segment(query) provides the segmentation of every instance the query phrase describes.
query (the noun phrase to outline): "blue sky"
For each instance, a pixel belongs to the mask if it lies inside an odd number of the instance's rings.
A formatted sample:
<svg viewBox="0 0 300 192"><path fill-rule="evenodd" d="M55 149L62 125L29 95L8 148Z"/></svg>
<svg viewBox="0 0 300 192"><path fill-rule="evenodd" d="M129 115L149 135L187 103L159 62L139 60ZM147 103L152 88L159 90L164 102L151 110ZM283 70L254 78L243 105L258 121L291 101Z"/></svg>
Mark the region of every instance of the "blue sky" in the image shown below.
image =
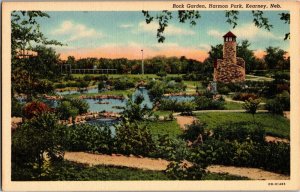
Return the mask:
<svg viewBox="0 0 300 192"><path fill-rule="evenodd" d="M223 11L200 11L201 17L197 22L197 25L191 27L188 23L182 24L176 20L177 13L173 12L174 16L165 32L166 39L164 43L158 43L156 36L157 22L146 24L143 14L139 11L121 12L101 11L99 12L47 12L51 18L43 18L39 20L42 32L50 39L56 39L69 46L55 47L56 51L60 53L63 59L72 54L78 58L83 57L110 57L112 58L125 57L132 59L141 57L140 49L143 49L145 57L152 57L157 55L176 56L184 56L198 60L202 60L206 57L211 45L223 43L222 35L230 30L237 35L237 42L247 38L251 44L251 48L258 55L262 54L266 47L273 46L289 51L289 40L285 41L283 39L285 33L289 32L289 26L279 19L279 12L275 11L264 12L269 19L273 27L270 32L264 29L257 29L252 22L252 15L250 11L240 11L237 28L233 29L227 22ZM155 15L157 12L149 12Z"/></svg>

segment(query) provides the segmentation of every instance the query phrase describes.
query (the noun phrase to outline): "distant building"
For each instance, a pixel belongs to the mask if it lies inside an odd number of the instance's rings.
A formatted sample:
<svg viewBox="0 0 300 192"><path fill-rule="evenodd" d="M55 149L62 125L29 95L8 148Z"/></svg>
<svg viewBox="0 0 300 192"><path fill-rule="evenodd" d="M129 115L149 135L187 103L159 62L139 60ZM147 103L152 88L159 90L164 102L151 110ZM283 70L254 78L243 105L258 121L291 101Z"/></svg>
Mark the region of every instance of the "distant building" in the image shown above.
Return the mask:
<svg viewBox="0 0 300 192"><path fill-rule="evenodd" d="M224 40L223 51L223 59L217 59L214 64L214 81L226 83L235 82L241 82L245 80L245 62L243 58L236 57L236 49L237 45L236 41L236 37L233 33L229 31L228 33L223 36Z"/></svg>

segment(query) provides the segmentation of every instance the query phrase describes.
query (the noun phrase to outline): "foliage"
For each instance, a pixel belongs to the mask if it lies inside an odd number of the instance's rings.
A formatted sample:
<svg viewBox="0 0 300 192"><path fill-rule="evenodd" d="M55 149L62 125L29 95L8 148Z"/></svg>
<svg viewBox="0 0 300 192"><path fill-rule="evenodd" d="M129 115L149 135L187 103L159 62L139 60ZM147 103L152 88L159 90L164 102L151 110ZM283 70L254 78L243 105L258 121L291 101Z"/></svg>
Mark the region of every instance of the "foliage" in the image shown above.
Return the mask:
<svg viewBox="0 0 300 192"><path fill-rule="evenodd" d="M159 71L157 74L157 76L162 77L160 78L165 77L167 76L167 73L164 71Z"/></svg>
<svg viewBox="0 0 300 192"><path fill-rule="evenodd" d="M244 102L243 107L246 111L248 113L252 114L253 116L255 115L258 108L260 104L261 100L259 99L252 99L250 96L250 99L245 101L245 104Z"/></svg>
<svg viewBox="0 0 300 192"><path fill-rule="evenodd" d="M215 99L204 96L197 96L199 97L195 97L196 109L199 110L203 110L220 109L224 109L224 104L225 104L223 100L221 98L219 99Z"/></svg>
<svg viewBox="0 0 300 192"><path fill-rule="evenodd" d="M103 81L100 81L98 84L98 91L100 91L105 88L105 85Z"/></svg>
<svg viewBox="0 0 300 192"><path fill-rule="evenodd" d="M176 180L201 180L203 176L205 173L205 168L197 164L189 165L185 162L176 162L174 161L170 163L165 171L169 178Z"/></svg>
<svg viewBox="0 0 300 192"><path fill-rule="evenodd" d="M159 81L150 81L147 87L148 88L150 97L155 100L160 100L162 97L165 91L164 92L165 88L165 84L163 82Z"/></svg>
<svg viewBox="0 0 300 192"><path fill-rule="evenodd" d="M194 109L195 111L196 106L195 102L185 101L177 102L179 101L167 99L162 99L159 104L159 109L162 110L169 110L177 112L181 112L185 114L191 114Z"/></svg>
<svg viewBox="0 0 300 192"><path fill-rule="evenodd" d="M23 113L26 118L30 119L34 117L36 117L42 114L43 113L51 111L49 110L51 109L47 106L48 105L44 103L39 101L32 101L32 102L25 104L25 106L23 108Z"/></svg>
<svg viewBox="0 0 300 192"><path fill-rule="evenodd" d="M233 100L243 101L247 101L251 99L254 100L258 99L258 96L256 94L250 93L237 93L233 96Z"/></svg>
<svg viewBox="0 0 300 192"><path fill-rule="evenodd" d="M121 118L124 120L132 122L135 121L143 120L150 117L153 113L151 108L150 110L146 105L142 106L142 103L144 99L144 97L140 94L141 95L137 95L134 99L130 99L130 96L129 99L127 101L126 105L123 109L125 110L123 110Z"/></svg>
<svg viewBox="0 0 300 192"><path fill-rule="evenodd" d="M190 125L188 125L186 130L184 132L182 136L185 140L193 141L198 140L200 139L201 141L199 142L203 142L208 136L209 134L206 130L205 131L206 125L197 121L195 121Z"/></svg>
<svg viewBox="0 0 300 192"><path fill-rule="evenodd" d="M273 143L275 142L267 143L257 143L250 140L241 142L235 141L226 141L210 140L208 145L215 150L214 161L211 163L219 164L239 166L248 167L256 167L261 168L275 172L289 174L290 170L290 145L286 143ZM206 144L201 146L200 146L205 152Z"/></svg>
<svg viewBox="0 0 300 192"><path fill-rule="evenodd" d="M154 139L156 145L155 147L155 151L151 155L152 157L161 158L169 160L178 161L182 159L185 159L188 153L188 149L185 141L172 137L171 137L167 134L163 135L159 135L155 138Z"/></svg>
<svg viewBox="0 0 300 192"><path fill-rule="evenodd" d="M41 18L49 17L49 15L43 12L39 11L12 11L11 16L11 32L12 72L12 96L16 93L22 93L27 95L27 100L30 100L38 94L51 92L53 88L49 82L45 80L57 77L57 66L58 56L53 49L44 47L43 45L62 45L61 43L54 40L48 40L43 34L40 30L37 20ZM25 58L19 57L20 53L26 50L33 50L38 53L38 57L29 57ZM31 46L36 43L36 47ZM39 65L43 63L42 67Z"/></svg>
<svg viewBox="0 0 300 192"><path fill-rule="evenodd" d="M72 106L76 107L78 110L79 114L82 114L87 113L88 109L89 109L89 105L85 100L81 99L80 99L72 98L74 99L69 99L70 103L71 101Z"/></svg>
<svg viewBox="0 0 300 192"><path fill-rule="evenodd" d="M64 152L63 145L64 147L64 136L65 126L58 124L58 119L55 114L46 112L39 115L29 120L24 122L15 132L12 136L12 162L13 166L20 167L29 168L33 172L29 173L30 177L39 178L41 177L45 170L44 167L46 160L52 162L62 159Z"/></svg>
<svg viewBox="0 0 300 192"><path fill-rule="evenodd" d="M157 14L155 17L150 15L149 11L145 11L143 10L142 12L145 17L145 20L147 24L151 23L155 18L157 20L159 24L159 28L157 30L157 35L158 41L159 43L163 43L165 40L165 38L163 34L165 29L168 25L169 20L173 18L172 13L171 11L164 10L158 13ZM189 21L191 26L196 25L196 20L200 18L200 16L199 11L187 11L179 10L178 13L178 18L179 22L184 23L187 21Z"/></svg>
<svg viewBox="0 0 300 192"><path fill-rule="evenodd" d="M133 79L125 78L119 78L121 79L116 79L112 81L112 83L115 89L118 90L125 90L130 88L134 88L135 86L133 81L131 80Z"/></svg>
<svg viewBox="0 0 300 192"><path fill-rule="evenodd" d="M218 126L213 130L213 135L212 137L218 140L222 141L227 140L231 141L238 140L236 141L242 142L247 140L251 140L257 142L263 143L265 139L265 135L266 135L263 125L259 124L260 123L242 122L236 122L238 123L228 122L230 123L225 123Z"/></svg>
<svg viewBox="0 0 300 192"><path fill-rule="evenodd" d="M93 125L95 124L84 123L86 124L80 124L72 126L69 126L66 131L66 135L65 137L66 143L66 149L70 151L88 151L104 153L110 154L113 152L114 144L114 138L112 137L112 133L109 127L105 126Z"/></svg>
<svg viewBox="0 0 300 192"><path fill-rule="evenodd" d="M23 116L22 109L24 106L24 104L23 104L15 98L13 97L12 96L11 105L11 116L21 117Z"/></svg>
<svg viewBox="0 0 300 192"><path fill-rule="evenodd" d="M125 154L128 155L132 154L135 155L142 155L146 156L150 153L154 151L155 147L155 144L150 131L147 125L148 124L143 125L139 124L136 122L131 122L123 121L118 125L116 127L115 146L119 153Z"/></svg>
<svg viewBox="0 0 300 192"><path fill-rule="evenodd" d="M167 11L169 10L164 10L160 12L156 12L156 16L151 14L147 11L143 10L142 12L145 18L145 22L148 24L156 20L159 24L156 35L159 43L163 43L165 41L165 37L163 33L168 26L168 23L174 18L175 12ZM274 27L273 26L270 22L268 18L268 17L265 16L263 11L257 10L255 10L251 12L253 17L253 22L256 27L260 28L264 28L269 31ZM189 11L178 10L177 16L180 23L184 23L188 20L191 26L192 26L196 25L196 21L200 19L201 17L200 12L195 10ZM231 10L229 11L225 11L225 14L226 22L234 28L237 26L239 11ZM283 13L285 12L279 14L281 20L285 21L286 24L290 24L290 14L288 13ZM291 34L287 33L284 39L288 39L290 35Z"/></svg>
<svg viewBox="0 0 300 192"><path fill-rule="evenodd" d="M289 138L290 134L290 121L284 117L283 116L267 113L257 113L255 119L256 117L256 122L260 122L260 123L265 130L268 136L269 135L270 135L283 138ZM197 113L196 116L199 120L207 125L207 129L212 129L212 130L221 125L224 124L232 122L238 123L239 122L253 122L253 118L251 114L245 113L238 113L230 112L226 113L222 112L208 112L206 113Z"/></svg>
<svg viewBox="0 0 300 192"><path fill-rule="evenodd" d="M114 180L118 181L123 180L167 180L169 179L164 172L160 171L155 171L132 168L117 166L100 165L94 166L90 166L73 162L67 161L64 161L53 164L51 167L51 171L48 174L38 180L45 181L110 181ZM19 168L11 167L13 168L12 173L12 181L24 181L37 180L32 178L25 174L32 172L31 169ZM214 177L218 175L213 175L209 177Z"/></svg>
<svg viewBox="0 0 300 192"><path fill-rule="evenodd" d="M74 121L74 119L79 113L79 109L74 106L73 106L71 102L66 100L62 100L64 101L60 101L56 109L56 110L58 113L61 119L67 120L71 116Z"/></svg>
<svg viewBox="0 0 300 192"><path fill-rule="evenodd" d="M264 57L264 59L269 69L288 69L289 67L289 62L285 59L285 55L287 52L283 50L278 47L271 47L271 46L266 48L266 54Z"/></svg>
<svg viewBox="0 0 300 192"><path fill-rule="evenodd" d="M278 99L280 98L276 98L274 99L269 99L266 104L265 108L271 113L274 114L283 115L283 106L280 100Z"/></svg>

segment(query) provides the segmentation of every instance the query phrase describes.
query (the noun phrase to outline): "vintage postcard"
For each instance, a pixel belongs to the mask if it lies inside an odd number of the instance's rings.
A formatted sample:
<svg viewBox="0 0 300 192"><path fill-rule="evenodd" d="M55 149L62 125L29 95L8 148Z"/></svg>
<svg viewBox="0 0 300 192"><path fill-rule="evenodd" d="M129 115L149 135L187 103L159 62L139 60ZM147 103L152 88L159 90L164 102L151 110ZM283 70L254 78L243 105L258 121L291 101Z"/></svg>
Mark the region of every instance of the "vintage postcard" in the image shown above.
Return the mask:
<svg viewBox="0 0 300 192"><path fill-rule="evenodd" d="M105 1L99 2L3 2L2 53L2 142L3 191L184 191L219 190L300 190L299 162L300 132L299 127L300 71L299 62L300 2L253 1L234 2L226 1L142 1Z"/></svg>

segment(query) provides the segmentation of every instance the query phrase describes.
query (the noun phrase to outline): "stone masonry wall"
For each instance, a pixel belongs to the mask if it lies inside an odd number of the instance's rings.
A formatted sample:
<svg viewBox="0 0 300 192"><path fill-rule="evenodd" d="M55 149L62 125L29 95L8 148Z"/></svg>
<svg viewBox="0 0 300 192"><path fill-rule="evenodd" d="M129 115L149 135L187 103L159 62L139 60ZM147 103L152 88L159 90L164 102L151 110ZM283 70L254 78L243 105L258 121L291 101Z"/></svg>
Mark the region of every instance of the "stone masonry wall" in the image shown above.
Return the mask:
<svg viewBox="0 0 300 192"><path fill-rule="evenodd" d="M217 65L214 69L214 81L225 82L223 83L236 82L240 82L245 80L245 62L242 58L236 57L236 42L225 42L223 50L223 59L218 59L217 61Z"/></svg>

